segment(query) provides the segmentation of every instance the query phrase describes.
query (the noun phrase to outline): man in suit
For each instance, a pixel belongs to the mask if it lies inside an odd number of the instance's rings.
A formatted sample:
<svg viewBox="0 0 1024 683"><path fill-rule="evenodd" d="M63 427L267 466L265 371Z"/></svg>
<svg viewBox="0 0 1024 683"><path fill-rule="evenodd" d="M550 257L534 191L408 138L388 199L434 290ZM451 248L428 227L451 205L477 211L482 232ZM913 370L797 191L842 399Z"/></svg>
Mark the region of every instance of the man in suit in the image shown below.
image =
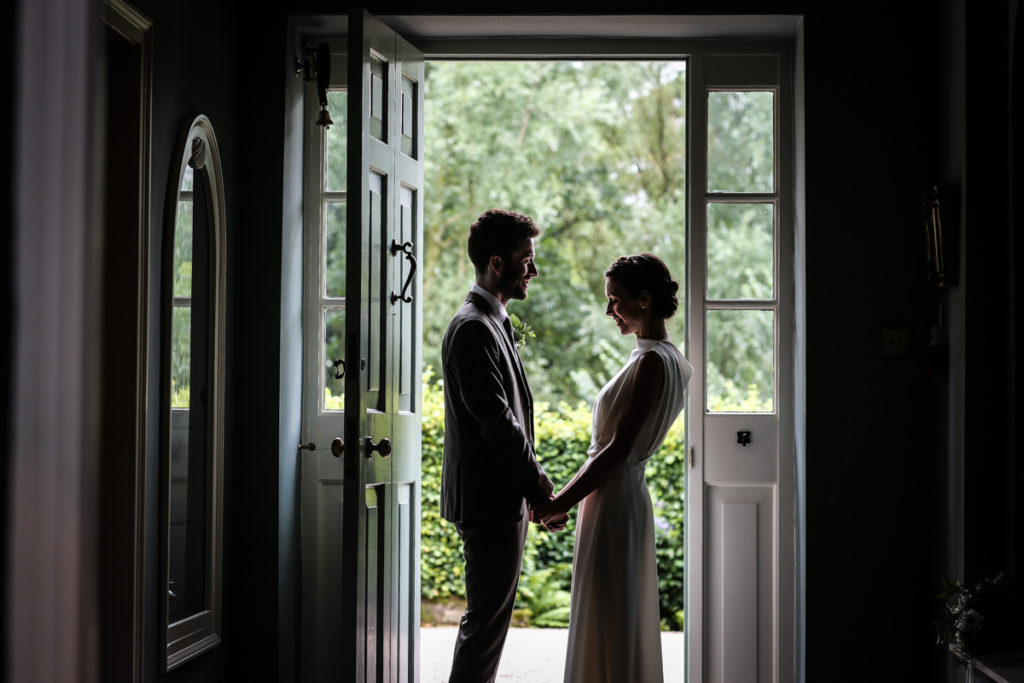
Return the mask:
<svg viewBox="0 0 1024 683"><path fill-rule="evenodd" d="M516 348L513 330L505 307L511 299L526 300L530 281L537 276L534 240L541 232L531 218L515 212L491 208L470 227L467 250L475 269L476 280L464 303L449 324L441 347L445 403L445 433L440 515L454 524L463 541L467 606L460 624L450 679L450 683L481 683L494 680L512 616L531 508L551 498L554 486L537 460L534 448L532 396ZM565 527L567 516L546 525L554 531Z"/></svg>

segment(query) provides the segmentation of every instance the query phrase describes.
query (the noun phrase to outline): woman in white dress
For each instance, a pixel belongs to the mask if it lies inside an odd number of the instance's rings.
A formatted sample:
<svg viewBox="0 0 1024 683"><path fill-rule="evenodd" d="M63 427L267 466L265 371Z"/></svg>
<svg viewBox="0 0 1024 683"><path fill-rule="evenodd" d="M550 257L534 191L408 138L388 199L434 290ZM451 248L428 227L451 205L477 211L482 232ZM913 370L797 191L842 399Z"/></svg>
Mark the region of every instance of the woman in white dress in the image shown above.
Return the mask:
<svg viewBox="0 0 1024 683"><path fill-rule="evenodd" d="M623 335L636 335L636 345L624 367L600 390L593 407L593 433L587 460L573 478L549 503L535 509L533 515L538 523L565 513L578 503L565 683L659 683L663 680L657 573L652 505L644 474L645 465L661 445L668 430L683 408L685 389L693 368L668 338L665 321L678 308L677 285L662 260L650 253L619 257L606 272L607 311Z"/></svg>

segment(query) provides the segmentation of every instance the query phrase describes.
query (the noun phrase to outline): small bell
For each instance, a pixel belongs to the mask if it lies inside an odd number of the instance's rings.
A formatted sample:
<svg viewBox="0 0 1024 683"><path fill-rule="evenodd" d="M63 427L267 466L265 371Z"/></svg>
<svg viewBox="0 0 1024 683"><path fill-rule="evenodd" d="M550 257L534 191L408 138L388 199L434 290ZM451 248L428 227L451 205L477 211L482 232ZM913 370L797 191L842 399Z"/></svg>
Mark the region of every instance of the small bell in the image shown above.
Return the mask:
<svg viewBox="0 0 1024 683"><path fill-rule="evenodd" d="M328 109L326 105L322 105L318 116L317 125L323 126L326 129L334 123L330 117Z"/></svg>

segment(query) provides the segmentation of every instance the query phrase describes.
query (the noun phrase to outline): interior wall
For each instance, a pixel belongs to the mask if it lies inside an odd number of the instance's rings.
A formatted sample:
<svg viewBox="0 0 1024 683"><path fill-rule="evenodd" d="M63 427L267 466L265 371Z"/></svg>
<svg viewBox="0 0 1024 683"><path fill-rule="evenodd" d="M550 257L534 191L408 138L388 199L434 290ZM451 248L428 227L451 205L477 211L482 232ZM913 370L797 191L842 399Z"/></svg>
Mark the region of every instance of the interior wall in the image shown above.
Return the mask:
<svg viewBox="0 0 1024 683"><path fill-rule="evenodd" d="M1013 123L1024 119L1024 42L1021 38L1024 24L1024 12L1019 1L1011 3L1014 18L1009 23L1013 32L1010 41L1010 52L1012 56L1010 91L1010 135L1012 143L1010 154L1011 198L1024 197L1024 172L1019 161L1024 157L1024 136L1018 131L1014 134ZM1014 484L1013 534L1011 547L1016 551L1012 559L1015 579L1019 582L1024 568L1024 456L1017 446L1011 470ZM1021 434L1019 425L1024 424L1024 401L1020 398L1024 386L1024 364L1013 354L1013 389L1014 407L1012 420L1015 430L1014 446L1018 445ZM1024 279L1012 269L1011 273L1013 297L1012 308L1014 312L1013 343L1010 348L1014 350L1024 337L1024 324L1019 309L1024 297ZM1024 263L1024 210L1011 202L1011 235L1013 263ZM1019 590L1016 614L1024 613L1024 595Z"/></svg>
<svg viewBox="0 0 1024 683"><path fill-rule="evenodd" d="M931 304L943 310L944 324L938 334L937 347L940 359L944 351L948 360L947 381L939 384L935 397L934 414L950 416L948 420L936 420L933 425L933 439L936 444L937 465L934 469L934 510L930 532L935 541L935 564L945 578L960 578L964 577L964 413L966 366L966 325L956 323L966 319L966 275L964 265L966 231L961 228L964 224L963 184L965 132L965 64L964 1L948 0L942 4L943 16L933 54L938 72L944 74L944 87L936 88L934 107L937 116L938 136L946 144L936 145L936 184L940 189L944 212L942 216L951 248L949 255L959 283L933 295ZM940 663L936 680L954 681L958 672L952 656Z"/></svg>
<svg viewBox="0 0 1024 683"><path fill-rule="evenodd" d="M13 292L13 229L0 230L0 331L0 403L0 493L0 532L3 543L0 547L0 567L4 567L3 578L6 587L10 535L8 529L8 510L6 493L9 489L11 396L13 392L12 380L14 319L12 302ZM17 44L15 38L17 2L6 2L0 12L0 43L3 47L0 59L5 66L0 69L0 88L3 92L14 93L15 53ZM8 98L0 109L0 146L0 159L12 159L13 139L14 98ZM12 185L9 180L0 184L0 204L3 208L0 224L14 226L14 213L12 201ZM0 623L0 671L7 671L8 619L4 618ZM0 590L0 614L7 615L7 590Z"/></svg>
<svg viewBox="0 0 1024 683"><path fill-rule="evenodd" d="M1013 124L1020 120L1020 61L1019 46L1020 6L1018 0L1000 0L984 11L967 2L963 13L966 51L964 113L966 124L962 210L965 327L964 440L964 577L971 581L1005 571L1017 586L1015 613L1024 612L1024 598L1020 591L1023 534L1021 505L1024 500L1024 455L1019 445L1021 365L1015 352L1021 327L1019 307L1020 281L1014 269L1021 252L1021 215L1015 202L1020 196L1020 174L1016 168L1021 138L1014 136Z"/></svg>
<svg viewBox="0 0 1024 683"><path fill-rule="evenodd" d="M931 321L921 229L920 194L933 182L934 114L929 108L935 69L927 57L933 33L930 14L903 13L878 20L868 12L841 15L811 10L805 19L807 160L807 519L807 680L865 680L879 675L894 680L915 680L938 657L930 624L937 577L928 534L933 492L927 484L935 447L928 435L934 384L926 375L927 331ZM884 355L882 341L885 329L908 332L908 353ZM901 654L887 656L884 675L877 668L876 648ZM866 656L850 655L862 647Z"/></svg>
<svg viewBox="0 0 1024 683"><path fill-rule="evenodd" d="M238 428L231 421L236 418L234 389L237 379L236 327L231 324L240 288L247 289L233 270L238 241L247 232L240 229L238 205L248 196L238 178L237 151L241 137L237 126L238 111L248 101L234 75L240 56L235 49L241 37L230 4L187 0L170 4L146 0L137 0L131 4L153 22L151 177L150 287L149 298L148 395L146 467L144 634L144 680L203 682L225 680L230 670L228 650L235 641L239 620L255 618L231 607L249 576L259 573L259 566L239 568L234 547L238 541L237 516L231 515L239 500L248 498L236 485L239 458L235 456ZM226 195L228 295L225 456L224 471L223 644L165 674L159 674L160 551L160 416L167 400L160 395L161 311L165 293L161 289L166 231L173 227L173 208L167 204L176 194L181 139L196 116L204 113L210 120L219 146ZM268 555L273 555L273 545L264 545Z"/></svg>
<svg viewBox="0 0 1024 683"><path fill-rule="evenodd" d="M965 576L971 580L1005 571L1013 574L1014 496L1020 489L1019 477L1014 476L1015 462L1020 456L1016 447L1014 326L1018 315L1014 301L1012 155L1010 69L1017 2L1002 0L983 10L970 2L965 5L966 78L964 99L967 134L965 138L962 228L965 232L963 282L965 302L965 350L968 366L965 376L965 545L964 550Z"/></svg>

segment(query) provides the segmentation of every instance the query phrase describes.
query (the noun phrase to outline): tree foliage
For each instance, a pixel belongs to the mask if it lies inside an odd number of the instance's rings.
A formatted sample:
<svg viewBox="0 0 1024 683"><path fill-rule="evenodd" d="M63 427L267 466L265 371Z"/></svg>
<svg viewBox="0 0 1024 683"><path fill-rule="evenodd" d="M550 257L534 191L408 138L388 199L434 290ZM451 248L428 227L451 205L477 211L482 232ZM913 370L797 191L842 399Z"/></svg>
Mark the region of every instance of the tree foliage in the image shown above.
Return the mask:
<svg viewBox="0 0 1024 683"><path fill-rule="evenodd" d="M426 133L424 364L440 367L439 344L448 320L462 302L475 275L464 248L469 225L488 207L510 208L531 215L544 231L537 244L539 274L526 301L513 303L509 309L533 327L537 337L522 353L537 398L554 403L592 401L595 391L618 369L632 346L604 316L604 269L620 254L654 250L668 263L676 280L683 282L685 146L685 74L680 63L585 62L432 62L427 64ZM682 318L674 319L673 336L682 341Z"/></svg>
<svg viewBox="0 0 1024 683"><path fill-rule="evenodd" d="M685 285L686 165L686 75L684 62L428 62L426 78L424 232L424 364L440 368L439 344L451 315L460 306L475 276L464 246L469 226L487 207L516 209L533 217L544 231L537 244L539 274L526 301L512 303L509 309L532 327L537 336L521 354L536 396L553 404L587 402L621 365L633 344L605 317L604 270L619 255L650 250L664 259L681 288ZM736 91L709 93L709 187L728 192L771 192L774 182L773 93ZM711 298L770 298L774 297L773 216L771 203L712 203L708 210L708 287ZM770 402L773 376L771 321L755 311L708 322L708 400L727 399L733 386L746 391L754 384L761 404ZM684 307L670 322L670 335L681 347L684 341Z"/></svg>

